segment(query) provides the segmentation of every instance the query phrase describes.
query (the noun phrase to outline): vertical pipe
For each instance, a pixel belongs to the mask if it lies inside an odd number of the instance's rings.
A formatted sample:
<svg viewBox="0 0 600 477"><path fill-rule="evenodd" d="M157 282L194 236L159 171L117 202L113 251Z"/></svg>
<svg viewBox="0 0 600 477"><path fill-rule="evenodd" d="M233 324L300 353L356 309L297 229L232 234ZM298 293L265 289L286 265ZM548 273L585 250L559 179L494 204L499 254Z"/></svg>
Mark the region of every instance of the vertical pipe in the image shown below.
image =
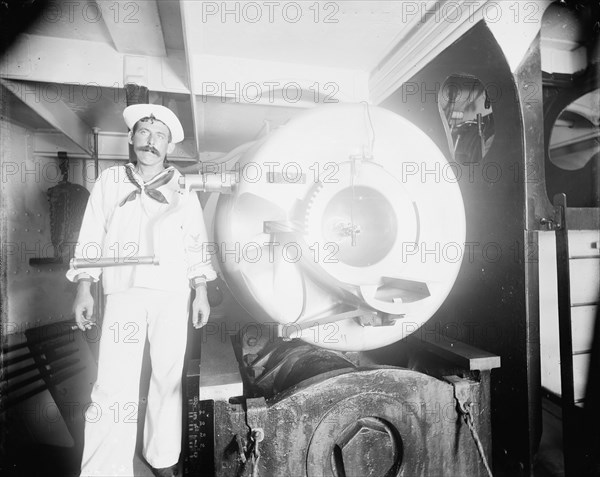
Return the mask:
<svg viewBox="0 0 600 477"><path fill-rule="evenodd" d="M99 162L98 164L99 156L99 149L98 151L99 145L98 136L100 129L101 128L95 127L92 128L93 133L94 143L93 151L94 167L95 174L94 178L96 181L99 175Z"/></svg>
<svg viewBox="0 0 600 477"><path fill-rule="evenodd" d="M482 161L485 154L485 139L483 129L482 115L479 112L477 115L477 120L478 134L480 141L481 159Z"/></svg>
<svg viewBox="0 0 600 477"><path fill-rule="evenodd" d="M591 207L600 207L600 154L596 154L591 158L592 164L591 163L592 176L592 196Z"/></svg>

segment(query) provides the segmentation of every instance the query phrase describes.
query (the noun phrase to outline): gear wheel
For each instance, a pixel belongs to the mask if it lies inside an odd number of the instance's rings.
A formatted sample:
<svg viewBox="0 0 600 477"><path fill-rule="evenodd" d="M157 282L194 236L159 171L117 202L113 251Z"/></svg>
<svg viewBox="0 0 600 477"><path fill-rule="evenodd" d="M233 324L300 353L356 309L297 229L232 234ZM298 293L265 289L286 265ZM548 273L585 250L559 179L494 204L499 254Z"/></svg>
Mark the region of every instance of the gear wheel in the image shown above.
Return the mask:
<svg viewBox="0 0 600 477"><path fill-rule="evenodd" d="M303 230L303 234L306 236L309 232L309 220L318 196L324 188L325 186L322 182L318 182L311 189L304 201L303 218L302 222Z"/></svg>

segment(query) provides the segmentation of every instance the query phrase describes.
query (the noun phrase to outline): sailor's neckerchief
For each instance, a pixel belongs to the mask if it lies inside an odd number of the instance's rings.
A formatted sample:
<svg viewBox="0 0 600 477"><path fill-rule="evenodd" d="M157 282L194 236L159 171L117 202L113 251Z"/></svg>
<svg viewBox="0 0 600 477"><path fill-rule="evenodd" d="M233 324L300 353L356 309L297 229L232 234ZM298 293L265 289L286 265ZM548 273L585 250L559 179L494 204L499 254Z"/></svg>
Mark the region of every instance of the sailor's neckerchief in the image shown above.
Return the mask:
<svg viewBox="0 0 600 477"><path fill-rule="evenodd" d="M137 188L126 196L118 206L122 206L128 202L134 200L138 194L141 195L143 191L149 197L163 204L168 204L167 200L161 192L157 188L169 182L173 176L175 168L171 166L162 171L146 182L135 172L134 165L131 163L126 163L125 169L128 180Z"/></svg>

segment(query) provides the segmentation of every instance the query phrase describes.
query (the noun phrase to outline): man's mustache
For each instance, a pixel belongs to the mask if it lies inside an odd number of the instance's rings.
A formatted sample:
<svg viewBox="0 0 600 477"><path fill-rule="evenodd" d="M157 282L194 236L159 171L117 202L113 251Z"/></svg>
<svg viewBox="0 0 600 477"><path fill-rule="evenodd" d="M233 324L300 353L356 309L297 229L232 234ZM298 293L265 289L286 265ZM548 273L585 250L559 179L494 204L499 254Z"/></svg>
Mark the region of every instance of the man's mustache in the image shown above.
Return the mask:
<svg viewBox="0 0 600 477"><path fill-rule="evenodd" d="M160 154L158 150L152 146L143 146L137 148L137 151L147 151L159 156Z"/></svg>

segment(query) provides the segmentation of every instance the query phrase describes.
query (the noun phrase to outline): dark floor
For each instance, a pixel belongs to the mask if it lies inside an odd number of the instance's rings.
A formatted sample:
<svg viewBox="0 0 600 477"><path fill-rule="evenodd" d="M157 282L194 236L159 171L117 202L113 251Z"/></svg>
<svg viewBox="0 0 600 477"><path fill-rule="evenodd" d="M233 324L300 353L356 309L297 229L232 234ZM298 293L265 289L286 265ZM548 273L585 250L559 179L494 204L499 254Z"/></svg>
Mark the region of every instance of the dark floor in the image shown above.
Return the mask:
<svg viewBox="0 0 600 477"><path fill-rule="evenodd" d="M534 472L534 477L564 477L564 472L562 448L562 429L561 410L558 405L545 398L542 401L543 423L543 431Z"/></svg>
<svg viewBox="0 0 600 477"><path fill-rule="evenodd" d="M542 399L543 423L543 432L534 469L534 477L561 477L565 476L563 457L563 448L562 411L558 399L554 396L547 396ZM569 477L600 477L600 456L598 451L600 440L600 430L596 424L597 420L588 408L585 412L583 407L577 407L574 416L577 422L573 442L569 442L577 455L572 464L579 469L570 472Z"/></svg>

